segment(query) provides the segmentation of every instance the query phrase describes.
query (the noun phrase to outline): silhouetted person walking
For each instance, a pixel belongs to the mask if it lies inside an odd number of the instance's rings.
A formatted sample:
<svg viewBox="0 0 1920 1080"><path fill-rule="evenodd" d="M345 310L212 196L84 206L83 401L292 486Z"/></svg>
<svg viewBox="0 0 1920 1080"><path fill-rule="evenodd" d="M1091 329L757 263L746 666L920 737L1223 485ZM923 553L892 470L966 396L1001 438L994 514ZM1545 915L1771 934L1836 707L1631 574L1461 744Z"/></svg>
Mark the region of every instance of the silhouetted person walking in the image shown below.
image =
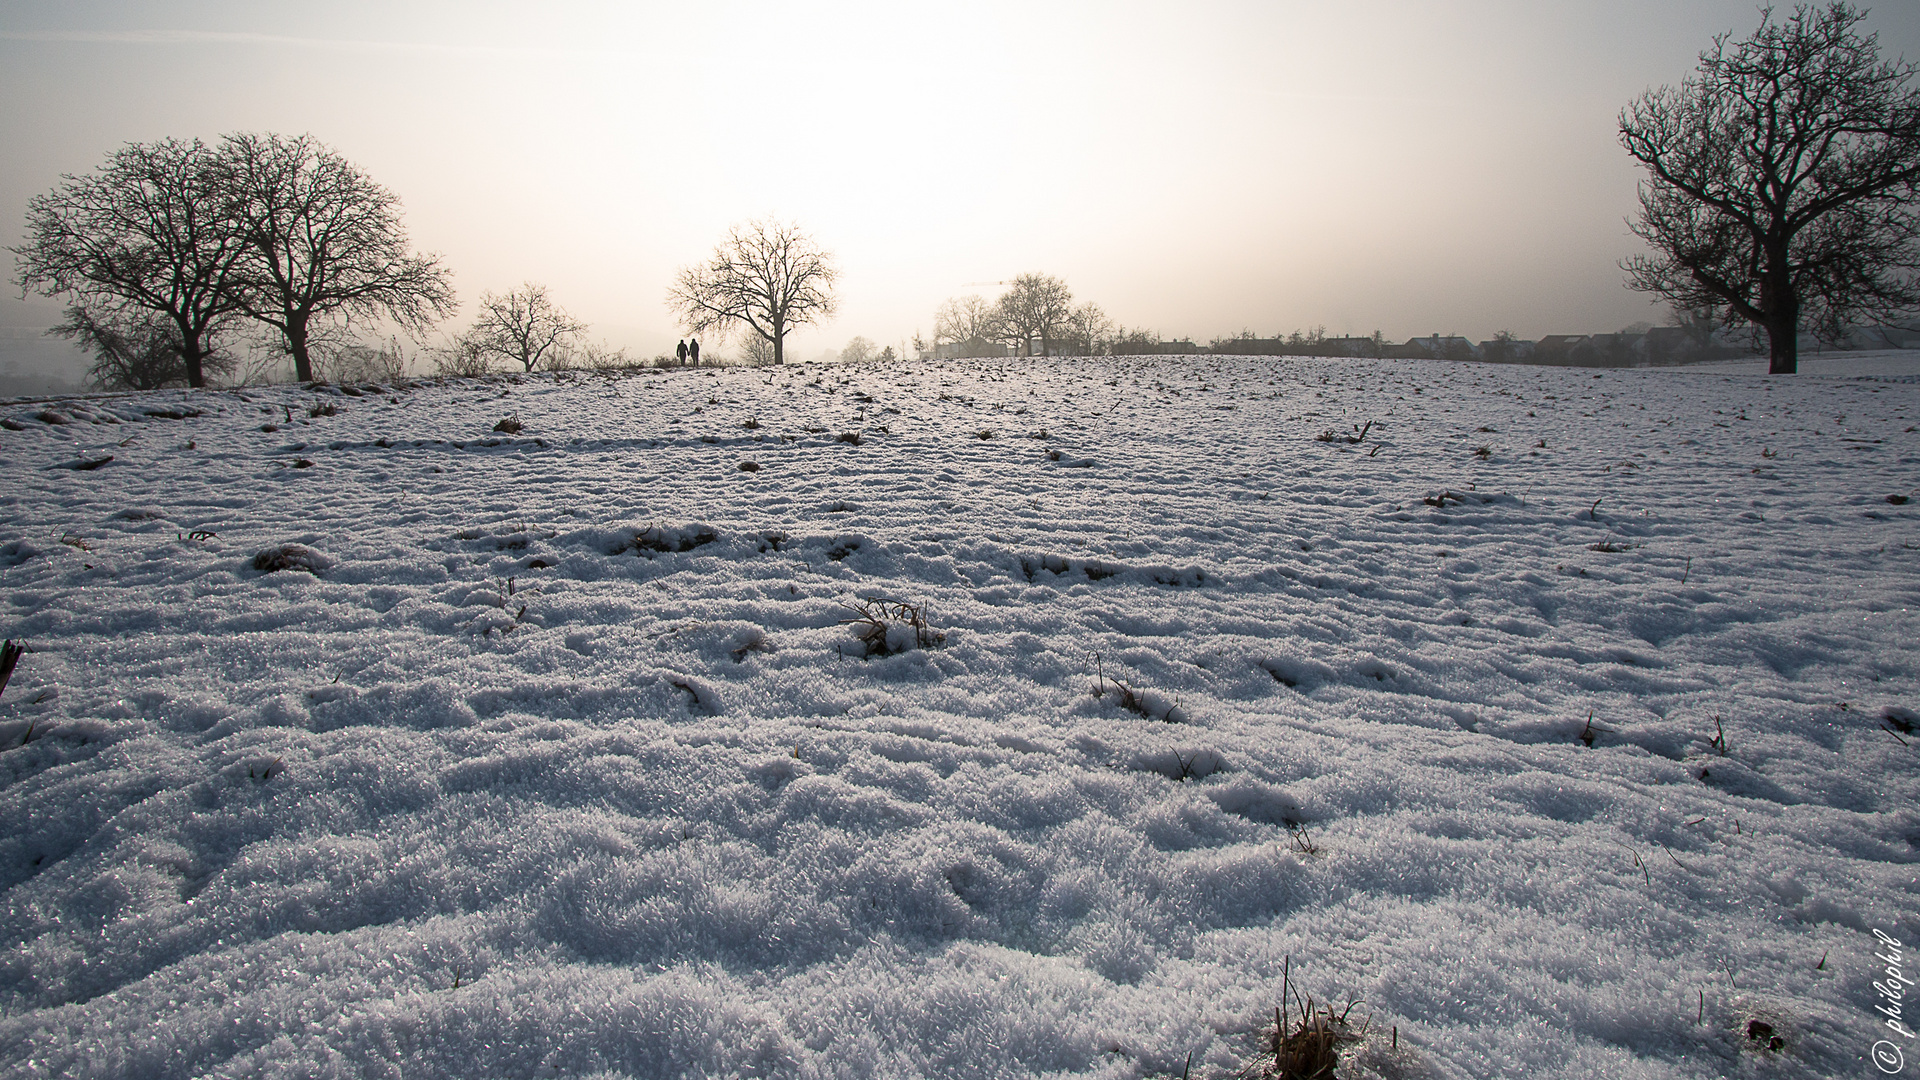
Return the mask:
<svg viewBox="0 0 1920 1080"><path fill-rule="evenodd" d="M676 352L676 361L681 365L685 365L687 361L689 351L687 341L683 339L679 341Z"/></svg>
<svg viewBox="0 0 1920 1080"><path fill-rule="evenodd" d="M699 366L700 347L697 339L690 339L688 347L688 358L693 366Z"/></svg>

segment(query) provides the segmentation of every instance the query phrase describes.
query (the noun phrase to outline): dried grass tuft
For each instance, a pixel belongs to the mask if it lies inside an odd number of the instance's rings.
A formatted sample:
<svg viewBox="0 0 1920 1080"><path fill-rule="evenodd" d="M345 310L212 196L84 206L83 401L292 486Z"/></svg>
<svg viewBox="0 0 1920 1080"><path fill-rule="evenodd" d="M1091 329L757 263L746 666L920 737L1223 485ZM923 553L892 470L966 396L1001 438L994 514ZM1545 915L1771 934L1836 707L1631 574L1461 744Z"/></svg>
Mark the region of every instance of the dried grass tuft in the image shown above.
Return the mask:
<svg viewBox="0 0 1920 1080"><path fill-rule="evenodd" d="M0 694L3 694L6 686L13 674L21 655L27 651L27 644L23 641L17 643L11 639L7 639L0 647Z"/></svg>
<svg viewBox="0 0 1920 1080"><path fill-rule="evenodd" d="M1310 995L1303 1000L1290 983L1290 956L1283 970L1282 1004L1275 1009L1273 1027L1263 1034L1255 1059L1240 1074L1246 1080L1335 1080L1341 1047L1362 1040L1366 1030L1353 1031L1348 1019L1358 1000L1351 1001L1337 1013L1328 1002L1317 1004Z"/></svg>

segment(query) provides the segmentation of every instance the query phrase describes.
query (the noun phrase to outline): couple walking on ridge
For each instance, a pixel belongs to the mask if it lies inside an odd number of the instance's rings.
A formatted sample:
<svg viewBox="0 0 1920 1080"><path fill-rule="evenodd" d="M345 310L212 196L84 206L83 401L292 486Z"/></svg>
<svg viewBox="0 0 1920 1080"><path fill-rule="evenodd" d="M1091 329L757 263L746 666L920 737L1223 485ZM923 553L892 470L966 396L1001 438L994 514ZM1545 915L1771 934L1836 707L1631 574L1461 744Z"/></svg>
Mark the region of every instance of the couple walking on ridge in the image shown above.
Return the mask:
<svg viewBox="0 0 1920 1080"><path fill-rule="evenodd" d="M697 339L686 339L679 342L676 352L677 361L683 365L690 362L697 366L699 362L700 347Z"/></svg>

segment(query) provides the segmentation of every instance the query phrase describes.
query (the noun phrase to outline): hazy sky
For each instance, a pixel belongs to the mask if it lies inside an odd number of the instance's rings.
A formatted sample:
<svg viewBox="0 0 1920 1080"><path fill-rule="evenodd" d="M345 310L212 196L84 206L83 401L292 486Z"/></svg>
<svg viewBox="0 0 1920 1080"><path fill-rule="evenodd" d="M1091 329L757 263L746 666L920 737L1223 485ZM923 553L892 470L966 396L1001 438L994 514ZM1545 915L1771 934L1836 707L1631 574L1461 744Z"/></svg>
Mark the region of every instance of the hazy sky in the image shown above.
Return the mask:
<svg viewBox="0 0 1920 1080"><path fill-rule="evenodd" d="M1144 3L307 3L106 3L5 0L0 18L0 246L18 244L26 200L130 141L252 130L315 134L400 195L415 243L444 256L463 300L533 279L603 337L653 352L678 332L661 299L674 270L705 255L731 222L769 214L798 221L839 258L841 314L793 339L793 356L808 357L859 334L887 344L930 329L938 303L1028 270L1056 274L1123 324L1203 340L1249 328L1265 335L1323 323L1331 334L1606 332L1661 313L1620 285L1637 173L1614 139L1618 109L1649 85L1680 82L1716 32L1749 33L1759 16L1747 0L1382 0ZM1920 57L1920 5L1904 0L1873 12L1884 53ZM0 323L30 323L37 313L6 303Z"/></svg>

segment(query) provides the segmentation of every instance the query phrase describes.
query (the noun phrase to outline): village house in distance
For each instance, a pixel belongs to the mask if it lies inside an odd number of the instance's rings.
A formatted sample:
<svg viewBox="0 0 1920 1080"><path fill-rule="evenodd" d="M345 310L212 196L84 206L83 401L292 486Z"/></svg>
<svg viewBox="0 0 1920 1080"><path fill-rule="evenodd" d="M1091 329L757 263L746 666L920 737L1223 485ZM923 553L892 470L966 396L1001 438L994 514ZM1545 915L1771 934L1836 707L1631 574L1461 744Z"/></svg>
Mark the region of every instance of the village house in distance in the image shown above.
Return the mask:
<svg viewBox="0 0 1920 1080"><path fill-rule="evenodd" d="M1750 326L1729 330L1698 323L1690 326L1635 325L1614 333L1548 335L1534 341L1501 334L1477 343L1464 336L1435 333L1394 343L1378 332L1370 336L1325 336L1323 329L1261 338L1250 331L1200 344L1189 338L1163 340L1151 332L1124 332L1098 343L1063 341L1050 351L1064 355L1249 355L1429 359L1601 368L1665 366L1764 354L1765 342L1753 340ZM1920 320L1912 323L1852 328L1841 343L1821 342L1813 334L1802 334L1801 352L1920 349ZM968 342L943 342L917 351L922 360L1013 356L1019 351L1016 345L980 340ZM1030 348L1037 355L1041 348L1037 338Z"/></svg>

